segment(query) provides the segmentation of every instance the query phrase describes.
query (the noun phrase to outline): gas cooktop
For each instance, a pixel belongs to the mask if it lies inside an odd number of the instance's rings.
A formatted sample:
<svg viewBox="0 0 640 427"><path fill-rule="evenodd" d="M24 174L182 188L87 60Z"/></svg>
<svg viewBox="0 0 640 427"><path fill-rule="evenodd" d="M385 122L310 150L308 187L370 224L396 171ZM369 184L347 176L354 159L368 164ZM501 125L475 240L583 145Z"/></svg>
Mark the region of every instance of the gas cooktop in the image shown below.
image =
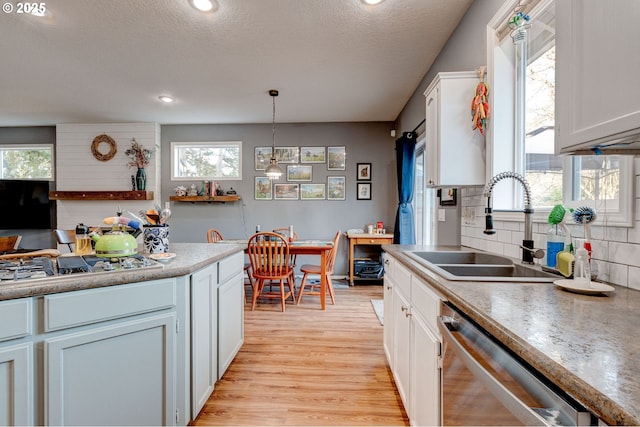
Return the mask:
<svg viewBox="0 0 640 427"><path fill-rule="evenodd" d="M46 257L36 257L29 259L10 259L0 260L0 279L3 283L10 281L50 278L81 274L102 273L140 269L163 268L162 264L141 255L137 254L131 256L112 259L99 257L94 255L76 256L64 256L53 259Z"/></svg>

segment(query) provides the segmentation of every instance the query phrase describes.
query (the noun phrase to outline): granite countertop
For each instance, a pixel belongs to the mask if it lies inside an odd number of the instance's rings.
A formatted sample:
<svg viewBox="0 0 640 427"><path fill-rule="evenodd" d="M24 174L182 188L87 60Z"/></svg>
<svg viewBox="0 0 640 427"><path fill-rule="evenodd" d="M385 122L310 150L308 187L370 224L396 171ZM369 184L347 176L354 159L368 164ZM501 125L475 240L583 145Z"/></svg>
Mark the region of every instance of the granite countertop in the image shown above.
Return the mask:
<svg viewBox="0 0 640 427"><path fill-rule="evenodd" d="M604 296L582 295L561 290L552 283L449 281L415 262L404 254L405 250L449 250L453 248L403 245L382 245L384 250L395 257L418 277L431 285L439 293L548 378L582 403L609 425L640 425L640 340L637 336L640 325L640 291L615 286L615 291Z"/></svg>
<svg viewBox="0 0 640 427"><path fill-rule="evenodd" d="M74 274L32 280L12 281L0 281L0 300L4 300L94 288L108 286L187 275L230 255L244 250L244 246L236 244L180 243L171 242L170 251L176 254L175 258L162 263L162 268L137 269L124 271Z"/></svg>

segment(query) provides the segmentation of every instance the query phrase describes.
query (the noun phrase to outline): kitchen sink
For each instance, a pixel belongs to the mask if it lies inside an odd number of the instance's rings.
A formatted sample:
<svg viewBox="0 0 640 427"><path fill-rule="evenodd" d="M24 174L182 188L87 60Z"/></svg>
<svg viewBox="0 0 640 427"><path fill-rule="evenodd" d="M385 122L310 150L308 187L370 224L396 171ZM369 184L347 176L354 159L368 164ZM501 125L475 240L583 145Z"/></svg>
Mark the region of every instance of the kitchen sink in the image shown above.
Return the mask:
<svg viewBox="0 0 640 427"><path fill-rule="evenodd" d="M415 255L433 264L478 264L501 265L509 265L513 264L512 260L506 257L487 253L464 251L428 251L424 252L411 252Z"/></svg>
<svg viewBox="0 0 640 427"><path fill-rule="evenodd" d="M507 257L483 252L469 251L405 251L405 254L421 265L452 281L506 282L552 282L561 277L543 270L538 266L520 264Z"/></svg>

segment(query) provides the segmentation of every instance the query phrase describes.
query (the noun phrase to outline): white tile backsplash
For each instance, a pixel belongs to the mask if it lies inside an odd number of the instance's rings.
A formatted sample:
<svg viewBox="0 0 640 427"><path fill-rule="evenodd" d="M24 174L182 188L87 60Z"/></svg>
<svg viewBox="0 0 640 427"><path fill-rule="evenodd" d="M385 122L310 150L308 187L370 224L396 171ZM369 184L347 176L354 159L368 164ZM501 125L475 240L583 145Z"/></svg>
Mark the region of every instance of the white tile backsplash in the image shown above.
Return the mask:
<svg viewBox="0 0 640 427"><path fill-rule="evenodd" d="M640 210L640 173L640 159L636 158L634 164L636 173L635 182L635 221L633 227L608 227L603 218L598 218L591 228L592 255L599 280L640 290L640 219L637 214ZM498 232L494 235L485 235L483 231L485 226L484 211L486 200L483 196L484 187L465 187L460 191L462 211L467 213L461 228L461 245L521 259L520 245L524 235L524 214L520 221L494 220L494 229ZM542 222L535 222L533 226L533 239L535 248L546 248L546 235L549 229L549 224ZM584 227L576 224L567 224L573 237L584 238Z"/></svg>

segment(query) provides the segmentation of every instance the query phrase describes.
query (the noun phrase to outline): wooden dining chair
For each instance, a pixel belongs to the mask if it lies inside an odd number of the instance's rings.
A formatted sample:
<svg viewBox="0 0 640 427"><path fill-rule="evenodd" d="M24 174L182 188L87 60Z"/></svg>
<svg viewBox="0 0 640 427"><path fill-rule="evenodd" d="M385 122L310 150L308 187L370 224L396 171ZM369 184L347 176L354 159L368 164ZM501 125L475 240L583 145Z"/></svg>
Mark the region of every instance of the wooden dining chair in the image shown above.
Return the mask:
<svg viewBox="0 0 640 427"><path fill-rule="evenodd" d="M294 287L291 281L292 270L289 264L290 257L288 241L279 234L271 232L260 232L251 236L248 242L247 251L251 266L252 275L254 280L251 311L254 311L258 298L277 298L281 300L282 312L285 312L285 302L290 296L295 304L296 303ZM266 289L266 285L278 286L278 290ZM285 290L285 283L289 290Z"/></svg>
<svg viewBox="0 0 640 427"><path fill-rule="evenodd" d="M212 243L224 240L222 235L217 229L213 228L207 230L207 235L206 233L208 243Z"/></svg>
<svg viewBox="0 0 640 427"><path fill-rule="evenodd" d="M304 264L300 268L303 275L298 296L298 304L299 304L305 291L306 286L309 290L305 293L308 295L320 295L321 288L321 283L307 283L308 274L321 275L321 265ZM326 289L331 299L331 303L335 305L335 296L331 276L334 272L334 266L339 244L341 234L341 230L338 230L333 241L333 246L327 257L326 264Z"/></svg>
<svg viewBox="0 0 640 427"><path fill-rule="evenodd" d="M20 235L15 235L11 236L6 236L0 237L0 253L13 251L18 249L22 236Z"/></svg>
<svg viewBox="0 0 640 427"><path fill-rule="evenodd" d="M57 243L61 245L67 245L70 252L74 252L73 244L75 244L76 235L75 230L55 229L54 233Z"/></svg>
<svg viewBox="0 0 640 427"><path fill-rule="evenodd" d="M289 227L279 227L273 230L273 231L281 235L288 241L298 241L299 237L297 231L293 230L293 239L289 240ZM297 260L297 255L293 254L290 257L290 262L289 264L292 269L292 282L295 289L295 272Z"/></svg>

